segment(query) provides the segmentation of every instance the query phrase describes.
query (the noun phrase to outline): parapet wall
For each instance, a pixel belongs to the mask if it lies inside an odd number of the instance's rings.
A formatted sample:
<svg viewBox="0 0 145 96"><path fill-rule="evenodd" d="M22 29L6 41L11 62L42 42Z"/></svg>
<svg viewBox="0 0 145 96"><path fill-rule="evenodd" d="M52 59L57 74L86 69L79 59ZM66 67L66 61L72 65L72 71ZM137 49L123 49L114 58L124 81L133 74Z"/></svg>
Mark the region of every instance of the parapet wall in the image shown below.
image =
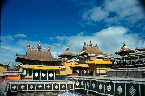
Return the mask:
<svg viewBox="0 0 145 96"><path fill-rule="evenodd" d="M143 78L138 79L132 78L121 78L113 77L115 78L103 77L86 77L83 76L79 77L68 77L68 79L66 80L60 80L38 81L39 80L33 81L35 80L29 81L9 81L8 84L7 88L7 92L37 92L35 91L42 92L49 92L60 91L73 90L71 91L83 90L86 92L91 92L94 94L106 95L115 96L145 96L145 90L144 92L145 86L145 79Z"/></svg>

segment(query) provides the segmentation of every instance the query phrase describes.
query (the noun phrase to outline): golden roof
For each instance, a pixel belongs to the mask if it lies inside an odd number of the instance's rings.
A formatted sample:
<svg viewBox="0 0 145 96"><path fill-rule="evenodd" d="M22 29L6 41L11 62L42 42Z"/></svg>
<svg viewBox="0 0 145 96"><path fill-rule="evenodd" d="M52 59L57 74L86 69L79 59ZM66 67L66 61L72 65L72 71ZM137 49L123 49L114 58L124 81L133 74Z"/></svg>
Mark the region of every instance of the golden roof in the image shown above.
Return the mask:
<svg viewBox="0 0 145 96"><path fill-rule="evenodd" d="M109 60L94 60L92 61L88 61L85 63L90 64L111 64L113 63Z"/></svg>
<svg viewBox="0 0 145 96"><path fill-rule="evenodd" d="M32 60L46 61L62 61L60 59L54 58L52 57L49 46L48 49L41 49L40 41L38 42L38 46L35 50L34 46L33 48L30 48L30 45L27 45L27 51L25 55L22 55L16 54L17 58L16 60L20 58Z"/></svg>
<svg viewBox="0 0 145 96"><path fill-rule="evenodd" d="M89 67L88 64L72 64L71 67Z"/></svg>
<svg viewBox="0 0 145 96"><path fill-rule="evenodd" d="M72 53L69 48L70 47L67 47L64 52L64 53L59 55L59 57L68 56L74 56L74 54L72 54Z"/></svg>
<svg viewBox="0 0 145 96"><path fill-rule="evenodd" d="M23 68L32 69L47 70L57 70L61 69L61 66L46 66L34 65L23 65Z"/></svg>
<svg viewBox="0 0 145 96"><path fill-rule="evenodd" d="M135 52L129 48L128 47L123 41L123 44L119 51L116 51L115 54L120 54L124 52L130 53L128 52Z"/></svg>
<svg viewBox="0 0 145 96"><path fill-rule="evenodd" d="M145 51L145 48L136 48L136 50L141 51Z"/></svg>
<svg viewBox="0 0 145 96"><path fill-rule="evenodd" d="M86 54L84 53L89 54L93 54L97 55L110 56L106 54L105 54L99 50L97 43L94 47L93 44L92 45L91 40L89 45L86 44L86 42L84 42L83 48L81 52L80 51L79 55Z"/></svg>

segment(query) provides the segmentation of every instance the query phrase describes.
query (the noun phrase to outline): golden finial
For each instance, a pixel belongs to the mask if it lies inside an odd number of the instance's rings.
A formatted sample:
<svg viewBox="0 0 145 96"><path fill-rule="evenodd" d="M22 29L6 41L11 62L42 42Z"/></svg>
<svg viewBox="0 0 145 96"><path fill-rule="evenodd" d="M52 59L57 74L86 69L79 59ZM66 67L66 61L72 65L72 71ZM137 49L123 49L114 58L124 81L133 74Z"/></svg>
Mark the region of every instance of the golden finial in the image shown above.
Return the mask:
<svg viewBox="0 0 145 96"><path fill-rule="evenodd" d="M38 47L37 47L39 51L41 49L41 45L39 40L38 42Z"/></svg>
<svg viewBox="0 0 145 96"><path fill-rule="evenodd" d="M66 51L70 50L69 49L68 45L67 47L66 45Z"/></svg>
<svg viewBox="0 0 145 96"><path fill-rule="evenodd" d="M38 41L38 46L42 46L40 44L40 41Z"/></svg>
<svg viewBox="0 0 145 96"><path fill-rule="evenodd" d="M35 46L33 44L32 49L35 49Z"/></svg>
<svg viewBox="0 0 145 96"><path fill-rule="evenodd" d="M122 43L124 47L125 45L126 47L125 41Z"/></svg>
<svg viewBox="0 0 145 96"><path fill-rule="evenodd" d="M95 44L94 48L95 46L98 50L98 46L96 42L96 46Z"/></svg>
<svg viewBox="0 0 145 96"><path fill-rule="evenodd" d="M50 51L50 46L48 46L48 51Z"/></svg>
<svg viewBox="0 0 145 96"><path fill-rule="evenodd" d="M90 46L92 46L92 43L90 39Z"/></svg>
<svg viewBox="0 0 145 96"><path fill-rule="evenodd" d="M85 41L84 44L85 47L87 45Z"/></svg>
<svg viewBox="0 0 145 96"><path fill-rule="evenodd" d="M30 48L30 42L28 42L27 47L28 48Z"/></svg>

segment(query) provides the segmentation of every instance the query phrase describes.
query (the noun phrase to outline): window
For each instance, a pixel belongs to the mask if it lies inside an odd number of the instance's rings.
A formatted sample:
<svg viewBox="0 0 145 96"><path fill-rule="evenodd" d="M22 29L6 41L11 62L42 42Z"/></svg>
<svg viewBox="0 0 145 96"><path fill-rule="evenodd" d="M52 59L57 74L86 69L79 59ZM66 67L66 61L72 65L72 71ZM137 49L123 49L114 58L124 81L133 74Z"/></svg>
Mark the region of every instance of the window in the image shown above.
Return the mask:
<svg viewBox="0 0 145 96"><path fill-rule="evenodd" d="M29 76L32 76L32 69L30 69L29 72Z"/></svg>

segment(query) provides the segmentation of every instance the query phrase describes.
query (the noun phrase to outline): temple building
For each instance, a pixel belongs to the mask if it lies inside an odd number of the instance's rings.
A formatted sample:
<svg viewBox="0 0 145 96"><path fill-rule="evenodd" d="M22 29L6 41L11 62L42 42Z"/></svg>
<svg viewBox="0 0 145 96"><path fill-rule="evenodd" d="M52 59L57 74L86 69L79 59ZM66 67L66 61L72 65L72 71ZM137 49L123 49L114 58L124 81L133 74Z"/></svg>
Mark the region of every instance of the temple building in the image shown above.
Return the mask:
<svg viewBox="0 0 145 96"><path fill-rule="evenodd" d="M108 76L123 77L128 78L126 77L133 78L144 78L145 76L145 63L144 58L145 58L144 54L145 52L144 48L139 49L137 48L134 50L132 50L129 48L128 47L124 42L123 44L119 51L117 51L114 53L120 56L112 58L112 60L111 60L113 65L112 69L107 70L107 74Z"/></svg>
<svg viewBox="0 0 145 96"><path fill-rule="evenodd" d="M75 56L75 55L71 52L69 47L67 47L64 52L65 53L60 54L59 57L63 58L67 60L68 60Z"/></svg>
<svg viewBox="0 0 145 96"><path fill-rule="evenodd" d="M124 41L123 44L119 51L116 51L115 54L122 56L129 55L129 53L134 53L134 50L132 50L129 48L128 47L125 43Z"/></svg>
<svg viewBox="0 0 145 96"><path fill-rule="evenodd" d="M63 60L62 64L64 64L62 65L66 67L64 69L60 71L60 75L62 79L64 75L64 79L66 76L72 75L72 70L71 65L73 61L72 62L72 58L76 57L75 56L70 50L69 47L67 47L64 52L65 53L60 54L59 57Z"/></svg>
<svg viewBox="0 0 145 96"><path fill-rule="evenodd" d="M1 71L0 73L5 75L4 76L8 82L4 82L6 80L1 80L6 87L1 87L2 83L0 83L0 88L4 88L7 92L7 96L15 96L28 94L33 96L38 95L45 95L50 96L53 94L57 96L62 93L67 93L64 95L70 95L69 92L77 93L81 93L82 95L93 96L103 96L101 95L108 96L145 96L145 90L144 92L145 86L145 48L136 48L135 50L131 50L124 42L120 49L114 53L120 56L116 57L111 57L111 55L106 54L100 51L97 45L93 45L91 40L89 44L84 42L83 49L77 54L73 54L68 46L60 56L54 58L51 54L50 47L47 49L42 49L41 45L39 40L37 47L32 47L28 42L26 53L22 55L16 54L17 57L15 61L19 63L15 65L16 69L7 69L8 65L0 64Z"/></svg>
<svg viewBox="0 0 145 96"><path fill-rule="evenodd" d="M110 69L112 63L109 59L109 56L111 56L100 51L97 45L97 43L94 47L92 43L91 40L89 45L85 43L84 42L83 48L80 53L75 55L70 51L69 47L66 48L64 52L58 56L60 58L54 58L51 54L50 47L47 48L49 49L43 49L42 50L41 45L39 40L37 47L31 47L30 43L27 44L26 54L22 55L18 54L16 54L17 58L16 57L16 62L19 62L16 67L17 67L17 70L13 72L8 71L7 74L10 73L12 74L17 73L18 78L16 79L27 80L50 80L65 79L66 77L71 75L76 76L100 75L102 75L106 74L106 69Z"/></svg>
<svg viewBox="0 0 145 96"><path fill-rule="evenodd" d="M25 55L21 55L17 54L16 57L17 55L16 61L21 63L18 65L20 65L20 66L19 70L23 72L21 76L21 79L24 80L55 80L60 74L60 70L61 70L65 67L62 64L62 60L57 58L55 58L51 55L50 48L49 46L48 49L43 49L42 50L41 45L39 40L37 48L32 47L31 49L29 42L27 46L27 51Z"/></svg>
<svg viewBox="0 0 145 96"><path fill-rule="evenodd" d="M0 74L3 74L5 70L6 71L8 68L9 64L7 63L0 63Z"/></svg>
<svg viewBox="0 0 145 96"><path fill-rule="evenodd" d="M84 42L83 48L79 54L78 53L79 59L79 63L84 63L88 64L89 68L88 66L88 71L89 75L94 75L94 76L98 75L102 75L106 73L105 71L106 69L110 69L112 63L109 59L110 55L106 54L105 54L99 50L98 45L97 47L97 43L94 47L93 45L91 41L90 40L90 44L89 45Z"/></svg>
<svg viewBox="0 0 145 96"><path fill-rule="evenodd" d="M8 68L9 64L7 63L0 63L0 80L6 79L5 78L5 74L4 73Z"/></svg>
<svg viewBox="0 0 145 96"><path fill-rule="evenodd" d="M117 63L117 62L119 63L113 67L116 67L120 68L123 67L128 67L126 66L132 67L132 65L130 64L135 64L135 62L132 62L129 60L133 59L137 59L135 55L136 54L135 51L130 49L125 43L124 41L122 44L122 48L121 46L120 50L119 50L114 53L120 56L114 59L118 59L118 61L114 62L112 63ZM130 63L129 65L124 62L124 61L128 61L128 63ZM119 60L125 60L121 62L118 62ZM128 57L129 57L129 58L128 59Z"/></svg>
<svg viewBox="0 0 145 96"><path fill-rule="evenodd" d="M10 67L9 64L10 63L0 63L0 80L20 80L20 75L22 73L17 70L8 68Z"/></svg>
<svg viewBox="0 0 145 96"><path fill-rule="evenodd" d="M14 69L8 69L8 70L4 72L5 78L7 80L21 80L21 74L23 73Z"/></svg>

